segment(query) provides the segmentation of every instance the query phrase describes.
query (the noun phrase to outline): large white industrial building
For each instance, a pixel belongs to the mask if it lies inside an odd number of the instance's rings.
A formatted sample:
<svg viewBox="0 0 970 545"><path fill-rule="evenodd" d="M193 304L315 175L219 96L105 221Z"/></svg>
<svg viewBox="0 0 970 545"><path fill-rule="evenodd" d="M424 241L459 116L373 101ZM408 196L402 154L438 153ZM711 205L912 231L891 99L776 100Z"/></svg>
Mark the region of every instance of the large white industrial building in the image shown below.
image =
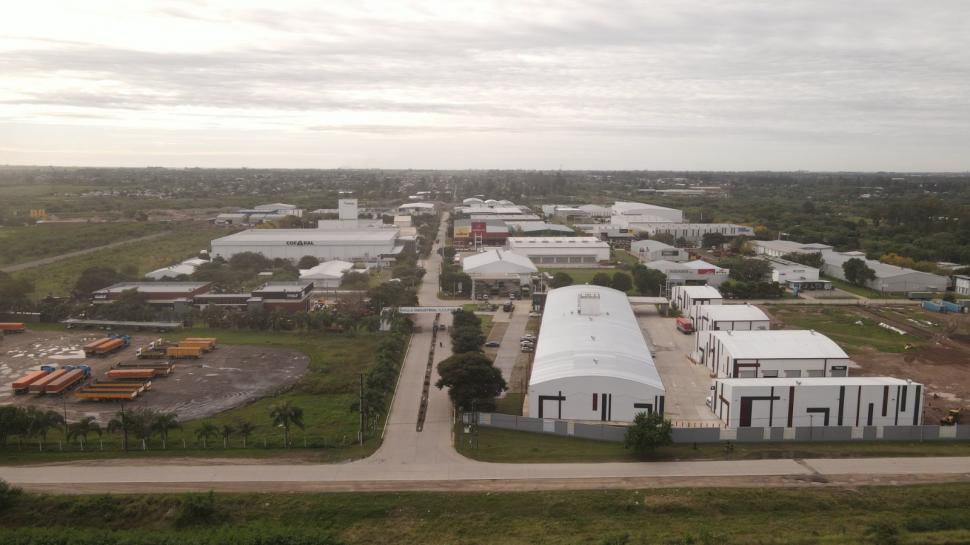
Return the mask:
<svg viewBox="0 0 970 545"><path fill-rule="evenodd" d="M770 330L770 318L759 308L750 304L738 305L731 304L727 305L701 305L696 307L695 328L695 348L690 357L699 364L707 365L706 356L710 352L712 339L710 333L717 331L737 331Z"/></svg>
<svg viewBox="0 0 970 545"><path fill-rule="evenodd" d="M757 240L752 242L756 253L762 255L777 257L782 257L789 254L804 254L819 253L832 250L833 246L817 243L803 243L787 240L769 240L765 241Z"/></svg>
<svg viewBox="0 0 970 545"><path fill-rule="evenodd" d="M949 283L948 277L883 263L877 260L867 259L864 253L859 251L845 252L822 251L823 264L822 271L828 276L845 280L843 264L849 260L855 258L863 260L869 268L875 272L875 279L866 283L867 287L880 292L899 293L914 291L945 291Z"/></svg>
<svg viewBox="0 0 970 545"><path fill-rule="evenodd" d="M472 279L472 291L471 296L474 300L478 293L501 294L520 293L523 287L531 287L531 276L539 271L528 257L500 249L491 249L486 251L466 256L462 260L463 272Z"/></svg>
<svg viewBox="0 0 970 545"><path fill-rule="evenodd" d="M722 268L702 260L695 260L683 263L679 263L666 260L651 261L643 264L648 268L660 271L666 276L666 282L668 286L689 285L706 285L714 287L718 287L725 281L729 279L730 270Z"/></svg>
<svg viewBox="0 0 970 545"><path fill-rule="evenodd" d="M354 268L354 264L348 261L336 260L321 263L316 266L309 269L304 269L300 270L300 280L306 280L313 281L315 287L319 288L334 289L339 287L345 274ZM363 268L362 272L367 272Z"/></svg>
<svg viewBox="0 0 970 545"><path fill-rule="evenodd" d="M551 290L547 296L529 384L529 417L581 420L632 421L637 413L663 412L665 389L626 295L610 288L588 285L578 285Z"/></svg>
<svg viewBox="0 0 970 545"><path fill-rule="evenodd" d="M674 240L683 239L692 243L700 243L705 234L718 233L728 238L743 236L754 237L754 231L751 227L740 225L715 223L711 224L693 223L638 223L630 222L629 227L640 233L645 233L652 238L662 234L671 236Z"/></svg>
<svg viewBox="0 0 970 545"><path fill-rule="evenodd" d="M562 268L567 267L586 267L610 260L610 248L609 244L594 237L508 237L506 244L506 249L514 253L526 256L537 266Z"/></svg>
<svg viewBox="0 0 970 545"><path fill-rule="evenodd" d="M854 427L870 426L921 425L922 419L923 385L891 377L843 377L829 378L717 379L713 382L711 406L718 418L729 428L752 427L845 426Z"/></svg>
<svg viewBox="0 0 970 545"><path fill-rule="evenodd" d="M803 330L790 330L756 331L712 331L708 333L710 339L706 345L704 358L709 372L713 376L724 378L784 378L846 376L850 362L848 355L831 339L819 332Z"/></svg>
<svg viewBox="0 0 970 545"><path fill-rule="evenodd" d="M635 223L679 223L683 221L683 214L681 210L638 202L616 201L612 207L611 212L610 223L623 226Z"/></svg>
<svg viewBox="0 0 970 545"><path fill-rule="evenodd" d="M675 247L660 241L652 240L637 240L630 243L630 251L634 256L638 257L641 262L645 263L662 260L673 262L685 262L689 260L689 252L684 249Z"/></svg>
<svg viewBox="0 0 970 545"><path fill-rule="evenodd" d="M322 229L256 229L243 231L211 241L212 256L227 259L238 253L249 252L259 253L270 259L279 258L297 260L306 255L315 257L322 261L340 260L349 261L362 261L372 263L388 263L403 250L403 244L398 241L398 231L394 229L342 230L333 231Z"/></svg>
<svg viewBox="0 0 970 545"><path fill-rule="evenodd" d="M697 306L704 305L721 305L723 302L723 298L719 291L715 288L710 286L688 285L678 285L671 288L670 297L670 302L686 317L690 318L696 327Z"/></svg>

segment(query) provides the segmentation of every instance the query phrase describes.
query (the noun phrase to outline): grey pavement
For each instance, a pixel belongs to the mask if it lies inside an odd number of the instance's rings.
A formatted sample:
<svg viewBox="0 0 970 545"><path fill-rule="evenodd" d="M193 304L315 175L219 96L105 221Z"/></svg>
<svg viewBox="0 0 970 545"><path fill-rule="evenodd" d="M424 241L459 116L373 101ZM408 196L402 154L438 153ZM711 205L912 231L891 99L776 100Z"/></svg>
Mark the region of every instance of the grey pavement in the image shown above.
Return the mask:
<svg viewBox="0 0 970 545"><path fill-rule="evenodd" d="M520 343L521 338L525 333L530 305L529 301L515 301L515 310L511 315L501 310L496 313L495 322L504 321L509 323L503 337L494 362L495 367L499 369L507 382L511 383L513 369L521 352Z"/></svg>

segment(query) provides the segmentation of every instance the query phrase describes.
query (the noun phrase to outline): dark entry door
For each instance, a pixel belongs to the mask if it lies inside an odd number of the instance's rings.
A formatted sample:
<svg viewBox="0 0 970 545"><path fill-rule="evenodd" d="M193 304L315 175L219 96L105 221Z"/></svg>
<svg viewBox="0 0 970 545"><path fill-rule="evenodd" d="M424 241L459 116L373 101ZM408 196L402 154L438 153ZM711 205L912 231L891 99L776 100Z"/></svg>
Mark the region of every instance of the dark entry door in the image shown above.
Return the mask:
<svg viewBox="0 0 970 545"><path fill-rule="evenodd" d="M740 418L739 427L750 427L752 418L752 406L753 400L750 398L741 397Z"/></svg>

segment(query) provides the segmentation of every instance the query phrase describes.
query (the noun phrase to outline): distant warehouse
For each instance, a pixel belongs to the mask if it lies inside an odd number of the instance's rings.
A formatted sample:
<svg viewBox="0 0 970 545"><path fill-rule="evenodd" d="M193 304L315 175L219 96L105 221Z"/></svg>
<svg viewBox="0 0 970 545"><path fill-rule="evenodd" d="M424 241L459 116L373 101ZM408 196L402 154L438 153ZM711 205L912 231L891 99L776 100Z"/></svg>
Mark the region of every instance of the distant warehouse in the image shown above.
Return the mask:
<svg viewBox="0 0 970 545"><path fill-rule="evenodd" d="M909 381L887 377L829 378L719 379L714 381L711 403L713 411L728 428L758 427L847 426L851 427L874 426L918 425L922 423L923 386Z"/></svg>
<svg viewBox="0 0 970 545"><path fill-rule="evenodd" d="M506 244L506 250L527 257L538 267L587 267L610 260L610 248L609 244L595 237L509 237Z"/></svg>
<svg viewBox="0 0 970 545"><path fill-rule="evenodd" d="M228 259L239 253L248 252L259 253L270 259L282 258L296 261L307 255L313 256L323 261L337 260L350 261L362 261L372 263L389 263L404 249L403 242L399 241L399 232L395 229L335 230L313 229L256 229L244 231L217 239L212 241L212 256Z"/></svg>
<svg viewBox="0 0 970 545"><path fill-rule="evenodd" d="M639 413L664 412L665 389L626 295L618 290L592 285L577 285L550 290L547 297L528 389L529 417L630 422Z"/></svg>

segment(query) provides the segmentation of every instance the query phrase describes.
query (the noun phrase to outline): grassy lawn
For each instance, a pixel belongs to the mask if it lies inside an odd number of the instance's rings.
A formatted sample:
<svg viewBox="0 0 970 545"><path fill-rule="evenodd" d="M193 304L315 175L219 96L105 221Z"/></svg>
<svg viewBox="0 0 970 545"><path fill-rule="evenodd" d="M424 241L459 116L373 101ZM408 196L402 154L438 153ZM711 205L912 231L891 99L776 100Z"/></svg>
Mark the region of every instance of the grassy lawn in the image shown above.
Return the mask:
<svg viewBox="0 0 970 545"><path fill-rule="evenodd" d="M618 263L624 263L630 265L631 267L639 264L639 259L635 256L627 251L625 250L619 249L614 251L614 260Z"/></svg>
<svg viewBox="0 0 970 545"><path fill-rule="evenodd" d="M840 279L828 276L824 276L824 280L828 280L832 283L833 287L862 297L878 299L895 298L905 298L905 295L899 294L885 294L869 288L855 285Z"/></svg>
<svg viewBox="0 0 970 545"><path fill-rule="evenodd" d="M0 254L0 266L11 265L99 246L120 241L141 237L168 229L170 226L157 223L143 223L128 222L122 223L37 224L32 226L0 228L0 245L5 249Z"/></svg>
<svg viewBox="0 0 970 545"><path fill-rule="evenodd" d="M675 444L658 450L652 460L689 460L801 458L959 456L970 456L970 443L964 442L882 442L783 443L733 443L731 452L727 451L724 444ZM525 432L480 426L478 430L478 448L471 448L461 441L460 429L456 427L456 441L462 454L476 460L501 463L563 463L586 462L634 462L640 460L621 444L547 434Z"/></svg>
<svg viewBox="0 0 970 545"><path fill-rule="evenodd" d="M133 267L139 276L152 270L173 264L178 261L197 255L200 250L209 248L209 243L212 239L227 235L232 231L214 228L207 225L170 225L168 234L142 243L124 245L79 256L43 266L16 272L13 276L27 278L35 284L34 298L39 299L51 294L57 296L68 295L83 270L96 266L111 266L117 269Z"/></svg>
<svg viewBox="0 0 970 545"><path fill-rule="evenodd" d="M573 284L588 284L596 274L602 272L611 276L619 269L613 268L540 268L540 271L554 275L559 272L567 273L573 280Z"/></svg>
<svg viewBox="0 0 970 545"><path fill-rule="evenodd" d="M865 349L873 349L884 352L897 353L903 352L907 344L918 346L922 343L908 335L904 336L878 326L878 321L845 308L834 306L805 306L783 305L773 306L767 305L768 310L774 317L783 321L787 326L798 329L815 330L832 338L850 354L859 352Z"/></svg>
<svg viewBox="0 0 970 545"><path fill-rule="evenodd" d="M186 508L189 497L162 494L81 496L22 494L0 513L0 542L20 544L67 543L78 545L109 543L197 543L221 530L223 538L204 543L272 543L277 545L418 543L426 545L461 544L662 544L773 545L812 544L967 543L970 536L970 483L907 486L788 488L717 488L516 492L350 493L306 494L290 493L214 494L211 513ZM893 535L890 542L870 535L876 528ZM178 522L187 513L198 514L193 523Z"/></svg>
<svg viewBox="0 0 970 545"><path fill-rule="evenodd" d="M367 456L379 446L380 422L362 447L355 445L358 427L358 414L350 409L357 396L359 373L368 369L375 359L375 350L381 334L364 334L356 336L257 332L195 328L186 330L176 337L217 337L220 344L241 344L292 349L307 354L310 359L308 371L290 390L222 413L213 417L184 423L182 429L170 433L167 450L160 450L161 444L157 436L149 443L154 455L260 456L263 448L282 448L282 431L271 426L269 407L279 401L289 401L304 410L305 430L291 429L291 440L295 446L321 447L313 452L316 460L337 461ZM57 452L57 442L63 438L61 430L52 430L48 438L48 452L38 453L36 443L25 441L21 451L15 439L0 454L0 463L19 463L80 458L119 456L122 446L120 435L103 435L104 452L78 452L75 446L70 447L73 452ZM202 450L202 443L194 434L203 422L210 422L221 428L223 424L233 424L242 418L258 426L247 442L248 449L242 449L242 438L232 436L229 449L224 449L222 437L208 439L206 450ZM140 444L131 439L129 447L141 448ZM88 449L98 444L92 435Z"/></svg>

